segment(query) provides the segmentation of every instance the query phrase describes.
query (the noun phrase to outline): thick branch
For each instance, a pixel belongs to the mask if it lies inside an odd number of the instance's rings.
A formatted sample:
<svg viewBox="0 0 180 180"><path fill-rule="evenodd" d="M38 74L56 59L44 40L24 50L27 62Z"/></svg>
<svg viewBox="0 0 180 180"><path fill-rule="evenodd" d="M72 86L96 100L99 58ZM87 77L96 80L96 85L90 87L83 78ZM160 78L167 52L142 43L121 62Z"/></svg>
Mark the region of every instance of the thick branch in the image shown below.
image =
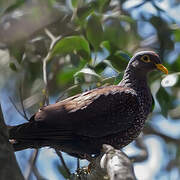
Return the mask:
<svg viewBox="0 0 180 180"><path fill-rule="evenodd" d="M101 168L105 169L106 170L108 175L110 178L110 180L132 180L136 179L134 173L133 166L130 160L127 156L126 154L119 150L113 148L112 146L108 145L103 145L103 149L105 152L105 153L102 158L100 162Z"/></svg>
<svg viewBox="0 0 180 180"><path fill-rule="evenodd" d="M95 180L99 179L103 180L107 179L112 180L135 180L136 178L134 173L133 166L130 159L120 150L114 149L112 146L108 145L103 145L103 149L104 153L103 153L92 161L88 167L88 169L81 169L75 174L71 177L71 180L79 180L77 179L86 180Z"/></svg>
<svg viewBox="0 0 180 180"><path fill-rule="evenodd" d="M0 179L5 180L11 179L16 180L22 180L24 179L19 168L14 155L12 147L9 142L8 138L8 134L6 126L4 122L3 115L2 116L1 104L0 106Z"/></svg>

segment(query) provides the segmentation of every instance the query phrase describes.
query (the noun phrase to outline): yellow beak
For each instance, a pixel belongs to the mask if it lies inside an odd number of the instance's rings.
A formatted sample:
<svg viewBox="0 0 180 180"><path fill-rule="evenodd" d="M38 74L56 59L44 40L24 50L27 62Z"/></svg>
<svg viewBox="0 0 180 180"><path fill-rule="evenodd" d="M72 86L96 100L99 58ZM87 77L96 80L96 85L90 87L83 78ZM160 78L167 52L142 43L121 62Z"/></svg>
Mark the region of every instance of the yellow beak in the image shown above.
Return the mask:
<svg viewBox="0 0 180 180"><path fill-rule="evenodd" d="M165 73L166 74L168 74L168 69L164 66L161 64L155 64L156 68L161 71Z"/></svg>

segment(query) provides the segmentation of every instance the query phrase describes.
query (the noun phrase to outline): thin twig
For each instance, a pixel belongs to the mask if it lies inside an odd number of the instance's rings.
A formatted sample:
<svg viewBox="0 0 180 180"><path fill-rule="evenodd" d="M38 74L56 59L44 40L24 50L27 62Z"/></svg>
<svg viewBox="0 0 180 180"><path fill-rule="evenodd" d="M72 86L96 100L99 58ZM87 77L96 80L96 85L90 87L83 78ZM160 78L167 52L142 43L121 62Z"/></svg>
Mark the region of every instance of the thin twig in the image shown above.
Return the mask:
<svg viewBox="0 0 180 180"><path fill-rule="evenodd" d="M45 32L52 41L55 41L56 38L46 27L44 31L45 31Z"/></svg>
<svg viewBox="0 0 180 180"><path fill-rule="evenodd" d="M25 179L25 180L29 180L33 169L35 165L38 155L39 151L38 149L35 149L32 154L29 160L29 164L26 172Z"/></svg>
<svg viewBox="0 0 180 180"><path fill-rule="evenodd" d="M50 45L49 52L48 54L51 54L51 51L54 46L57 42L58 41L63 37L61 36L57 36L56 38L46 27L45 32L47 35L52 41Z"/></svg>
<svg viewBox="0 0 180 180"><path fill-rule="evenodd" d="M48 92L48 83L47 68L47 63L51 58L51 51L56 43L63 37L61 36L55 37L46 27L45 32L47 35L51 40L51 42L48 54L47 55L43 60L43 78L45 86L45 90L44 94L45 96L45 100L44 100L48 106L49 103ZM55 149L55 150L61 161L68 175L70 176L71 174L67 166L66 165L62 155L61 152Z"/></svg>
<svg viewBox="0 0 180 180"><path fill-rule="evenodd" d="M47 89L48 84L47 77L47 73L46 69L47 71L46 65L47 67L47 62L50 56L50 53L48 53L48 55L44 58L43 63L43 80L45 85L44 94L43 92L44 96L44 100L43 104L45 104L45 102L48 106L49 102L48 93L48 87Z"/></svg>
<svg viewBox="0 0 180 180"><path fill-rule="evenodd" d="M60 40L61 36L56 37L47 29L45 29L45 32L51 40L50 48L49 49L48 53L44 59L43 60L43 80L45 85L44 94L44 98L45 96L43 104L47 103L45 104L47 105L49 104L48 91L48 83L47 68L47 63L51 58L51 51L54 46L56 43L56 42Z"/></svg>
<svg viewBox="0 0 180 180"><path fill-rule="evenodd" d="M80 160L81 159L77 158L77 169L81 168L80 167Z"/></svg>
<svg viewBox="0 0 180 180"><path fill-rule="evenodd" d="M18 113L25 119L26 119L24 115L18 108L10 96L9 99L12 104Z"/></svg>
<svg viewBox="0 0 180 180"><path fill-rule="evenodd" d="M47 180L47 178L43 177L40 173L35 164L33 167L33 172L36 177L37 180Z"/></svg>
<svg viewBox="0 0 180 180"><path fill-rule="evenodd" d="M20 111L14 102L10 96L9 99L16 110L22 117L28 121L29 120L26 113L24 106L22 94L22 87L20 84L19 90L20 104L22 108L22 110L23 112Z"/></svg>
<svg viewBox="0 0 180 180"><path fill-rule="evenodd" d="M62 155L61 151L60 151L56 149L55 150L56 154L57 154L61 161L64 168L69 176L71 175L71 174L66 164Z"/></svg>
<svg viewBox="0 0 180 180"><path fill-rule="evenodd" d="M27 116L24 106L22 94L23 94L22 85L20 85L19 89L20 103L23 111L24 117L28 122L29 118Z"/></svg>
<svg viewBox="0 0 180 180"><path fill-rule="evenodd" d="M70 87L64 91L62 93L58 98L56 101L57 102L59 102L65 94L74 89L78 87L80 85L74 85Z"/></svg>

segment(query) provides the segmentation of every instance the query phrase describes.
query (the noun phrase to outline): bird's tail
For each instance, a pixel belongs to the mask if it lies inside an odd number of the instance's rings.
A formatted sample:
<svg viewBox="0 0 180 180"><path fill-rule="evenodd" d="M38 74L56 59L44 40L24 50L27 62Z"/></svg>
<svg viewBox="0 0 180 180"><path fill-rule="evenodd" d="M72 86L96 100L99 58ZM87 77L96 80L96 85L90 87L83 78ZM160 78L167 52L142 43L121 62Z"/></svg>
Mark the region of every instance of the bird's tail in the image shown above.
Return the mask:
<svg viewBox="0 0 180 180"><path fill-rule="evenodd" d="M53 128L48 126L43 123L35 122L31 122L30 120L30 122L22 124L21 125L8 127L9 133L9 140L12 144L15 151L18 151L29 148L39 148L44 146L48 146L55 147L60 143L67 142L67 141L72 139L72 136L71 131L66 130L57 128Z"/></svg>
<svg viewBox="0 0 180 180"><path fill-rule="evenodd" d="M35 142L36 142L38 138L37 138L38 136L35 137L35 134L32 132L37 132L37 128L35 127L33 123L29 122L30 123L25 123L20 125L14 126L8 126L9 136L9 140L11 144L12 144L15 151L18 151L29 148L36 148L35 146ZM31 135L34 134L33 136Z"/></svg>

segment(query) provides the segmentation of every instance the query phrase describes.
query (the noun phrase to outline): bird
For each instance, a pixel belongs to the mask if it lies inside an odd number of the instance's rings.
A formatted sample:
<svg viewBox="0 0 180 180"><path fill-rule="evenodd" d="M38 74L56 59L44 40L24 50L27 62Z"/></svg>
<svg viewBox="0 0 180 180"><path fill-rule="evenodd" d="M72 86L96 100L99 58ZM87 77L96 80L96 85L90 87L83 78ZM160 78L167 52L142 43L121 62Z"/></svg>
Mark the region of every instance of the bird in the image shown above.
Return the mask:
<svg viewBox="0 0 180 180"><path fill-rule="evenodd" d="M163 66L160 57L153 51L141 51L134 54L134 55L129 61L121 81L118 85L111 85L90 90L80 94L75 95L59 102L42 107L32 116L28 122L15 126L9 127L9 138L13 145L14 151L17 151L29 148L51 147L67 153L75 157L84 158L88 156L94 156L99 154L103 144L109 144L115 148L120 149L132 142L141 132L144 126L146 120L151 111L152 105L152 95L148 83L148 73L154 70L159 70L168 75L167 67Z"/></svg>

